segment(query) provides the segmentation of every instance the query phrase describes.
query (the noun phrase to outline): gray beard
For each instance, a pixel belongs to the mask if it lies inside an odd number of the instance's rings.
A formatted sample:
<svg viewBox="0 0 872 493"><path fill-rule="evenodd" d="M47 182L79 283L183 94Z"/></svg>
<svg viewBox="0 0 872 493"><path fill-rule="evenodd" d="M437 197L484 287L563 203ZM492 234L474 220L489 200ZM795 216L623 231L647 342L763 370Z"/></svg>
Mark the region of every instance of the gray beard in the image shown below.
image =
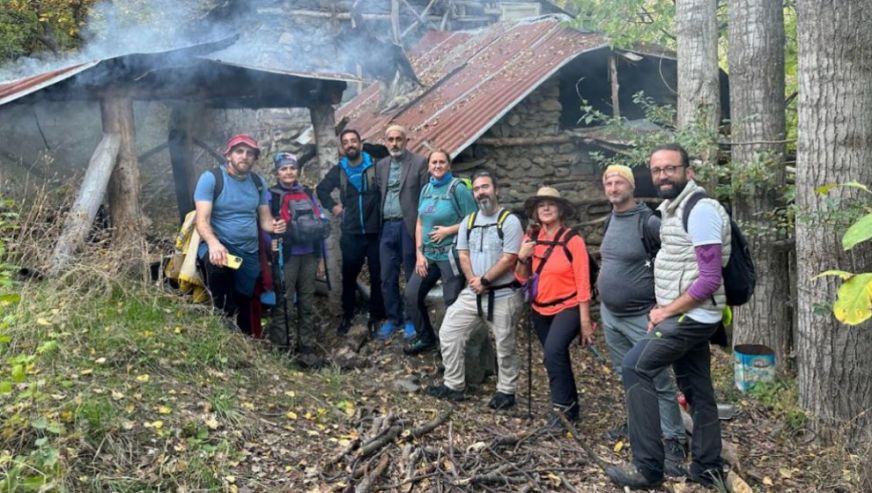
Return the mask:
<svg viewBox="0 0 872 493"><path fill-rule="evenodd" d="M490 198L483 198L478 201L479 206L484 213L489 216L496 212L497 205L495 201Z"/></svg>
<svg viewBox="0 0 872 493"><path fill-rule="evenodd" d="M397 151L389 150L389 152L390 156L396 160L399 160L404 155L404 151L403 150Z"/></svg>

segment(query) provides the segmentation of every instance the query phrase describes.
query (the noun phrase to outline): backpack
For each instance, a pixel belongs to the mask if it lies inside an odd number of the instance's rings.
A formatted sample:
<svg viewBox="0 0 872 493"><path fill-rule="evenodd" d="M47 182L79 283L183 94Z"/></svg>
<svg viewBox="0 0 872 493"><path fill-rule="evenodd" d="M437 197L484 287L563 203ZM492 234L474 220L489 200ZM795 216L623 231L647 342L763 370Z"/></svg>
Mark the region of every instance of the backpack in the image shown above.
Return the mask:
<svg viewBox="0 0 872 493"><path fill-rule="evenodd" d="M647 258L651 263L651 267L653 270L653 262L660 248L660 238L651 236L648 232L647 224L652 216L660 217L659 211L655 211L646 206L645 210L638 215L638 232L640 240L646 253ZM612 217L612 213L607 217L603 226L602 235L604 239Z"/></svg>
<svg viewBox="0 0 872 493"><path fill-rule="evenodd" d="M554 250L556 246L561 246L569 262L573 263L573 256L568 247L568 242L574 237L580 234L573 229L561 228L555 235L555 240L538 240L538 235L536 241L537 244L549 245L541 259L539 265L533 274L537 279ZM599 272L599 265L588 250L589 281L592 299L598 298L598 292L595 287L596 283L594 281ZM538 306L551 306L556 305L574 297L578 293L574 293L567 297L541 304L534 301L535 293L532 293L528 299Z"/></svg>
<svg viewBox="0 0 872 493"><path fill-rule="evenodd" d="M283 218L288 223L288 231L285 236L294 245L310 244L327 238L329 234L329 228L321 218L321 212L310 190L305 187L301 193L288 192L278 187L271 187L270 191L272 200L271 201L274 216Z"/></svg>
<svg viewBox="0 0 872 493"><path fill-rule="evenodd" d="M443 198L448 197L458 217L463 218L464 216L457 198L455 194L458 185L462 184L471 190L471 185L468 179L453 177L451 181L446 194L444 195L434 195L431 193L433 188L432 184L428 182L421 191L421 197L436 198Z"/></svg>
<svg viewBox="0 0 872 493"><path fill-rule="evenodd" d="M219 196L223 190L224 184L224 180L222 170L220 167L215 167L208 170L213 176L215 181L213 192L213 203ZM253 183L254 183L258 193L258 201L263 192L264 186L263 179L255 173L251 172L249 176Z"/></svg>
<svg viewBox="0 0 872 493"><path fill-rule="evenodd" d="M472 230L476 228L485 229L494 226L497 228L497 233L500 241L503 241L504 236L503 229L503 225L507 218L513 214L509 209L501 209L498 215L497 222L485 225L475 225L475 221L477 217L477 210L470 214L467 219L467 234L466 238L468 243L470 238Z"/></svg>
<svg viewBox="0 0 872 493"><path fill-rule="evenodd" d="M756 273L750 250L746 240L737 223L732 219L730 209L725 207L730 217L731 241L731 252L727 264L722 269L722 273L727 305L732 306L739 306L748 302L753 294L756 283ZM709 197L705 191L700 191L692 194L685 205L682 220L685 231L687 231L690 213L693 208L700 200Z"/></svg>

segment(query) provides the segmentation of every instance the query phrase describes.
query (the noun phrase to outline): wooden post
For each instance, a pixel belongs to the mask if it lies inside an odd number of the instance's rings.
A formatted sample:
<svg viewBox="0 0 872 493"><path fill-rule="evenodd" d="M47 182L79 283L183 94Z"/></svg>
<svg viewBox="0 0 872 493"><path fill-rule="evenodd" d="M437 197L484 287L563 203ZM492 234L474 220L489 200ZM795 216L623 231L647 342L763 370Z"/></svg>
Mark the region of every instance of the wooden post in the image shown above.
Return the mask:
<svg viewBox="0 0 872 493"><path fill-rule="evenodd" d="M135 133L132 101L128 94L118 93L105 94L101 102L102 119L104 132L118 134L121 140L116 164L109 183L108 198L111 223L114 229L114 241L118 247L135 246L140 248L143 244L143 227L144 219L141 209L141 183L135 144Z"/></svg>
<svg viewBox="0 0 872 493"><path fill-rule="evenodd" d="M308 164L305 169L306 173L317 177L319 181L338 161L339 148L335 128L335 114L333 105L327 102L319 102L309 107L310 116L314 129L316 144L317 165ZM329 295L331 303L339 304L341 293L341 255L339 244L341 235L339 218L332 218L331 223L331 234L327 241L327 268L332 289Z"/></svg>
<svg viewBox="0 0 872 493"><path fill-rule="evenodd" d="M187 104L181 104L173 107L170 118L168 141L178 211L180 222L194 207L192 194L197 180L196 171L193 161L193 149L194 141L192 135L192 126L194 111L192 106Z"/></svg>
<svg viewBox="0 0 872 493"><path fill-rule="evenodd" d="M61 235L56 244L48 271L49 275L56 276L62 271L72 259L76 251L84 241L96 215L103 198L120 149L121 139L120 135L104 133L102 138L91 158L76 201L67 214Z"/></svg>
<svg viewBox="0 0 872 493"><path fill-rule="evenodd" d="M609 78L611 85L611 98L613 110L613 117L618 118L621 116L620 107L618 74L617 69L616 57L614 53L609 54Z"/></svg>

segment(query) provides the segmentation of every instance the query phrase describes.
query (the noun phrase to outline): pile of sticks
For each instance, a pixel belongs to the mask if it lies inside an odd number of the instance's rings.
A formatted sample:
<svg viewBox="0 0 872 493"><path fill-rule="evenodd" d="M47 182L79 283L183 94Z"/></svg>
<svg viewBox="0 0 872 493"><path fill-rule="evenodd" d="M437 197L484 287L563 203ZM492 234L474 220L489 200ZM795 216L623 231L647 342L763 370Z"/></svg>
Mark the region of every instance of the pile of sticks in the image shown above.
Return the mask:
<svg viewBox="0 0 872 493"><path fill-rule="evenodd" d="M568 472L589 473L598 467L599 459L572 433L573 440L566 440L566 430L547 431L543 428L533 428L514 434L499 430L481 430L464 436L465 441L458 440L451 419L453 410L445 410L431 420L418 425L392 414L360 418L357 423L359 435L342 450L327 460L320 469L320 479L335 492L360 493L389 490L407 493L414 491L551 491L556 490L577 491L563 475Z"/></svg>

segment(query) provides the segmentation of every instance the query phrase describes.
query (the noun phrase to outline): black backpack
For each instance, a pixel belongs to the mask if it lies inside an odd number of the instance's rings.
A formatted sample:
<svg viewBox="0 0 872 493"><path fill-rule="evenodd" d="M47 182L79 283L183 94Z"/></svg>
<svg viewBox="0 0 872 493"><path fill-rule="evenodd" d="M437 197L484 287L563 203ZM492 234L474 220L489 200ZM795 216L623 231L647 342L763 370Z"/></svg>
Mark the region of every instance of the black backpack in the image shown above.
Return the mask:
<svg viewBox="0 0 872 493"><path fill-rule="evenodd" d="M727 305L732 306L739 306L748 302L753 294L756 283L756 273L750 250L746 240L737 223L730 216L731 240L731 252L727 264L722 268L722 273ZM700 200L708 197L705 191L698 191L691 195L684 207L683 218L683 227L687 232L689 217L692 209ZM726 211L731 215L730 209L725 206Z"/></svg>

